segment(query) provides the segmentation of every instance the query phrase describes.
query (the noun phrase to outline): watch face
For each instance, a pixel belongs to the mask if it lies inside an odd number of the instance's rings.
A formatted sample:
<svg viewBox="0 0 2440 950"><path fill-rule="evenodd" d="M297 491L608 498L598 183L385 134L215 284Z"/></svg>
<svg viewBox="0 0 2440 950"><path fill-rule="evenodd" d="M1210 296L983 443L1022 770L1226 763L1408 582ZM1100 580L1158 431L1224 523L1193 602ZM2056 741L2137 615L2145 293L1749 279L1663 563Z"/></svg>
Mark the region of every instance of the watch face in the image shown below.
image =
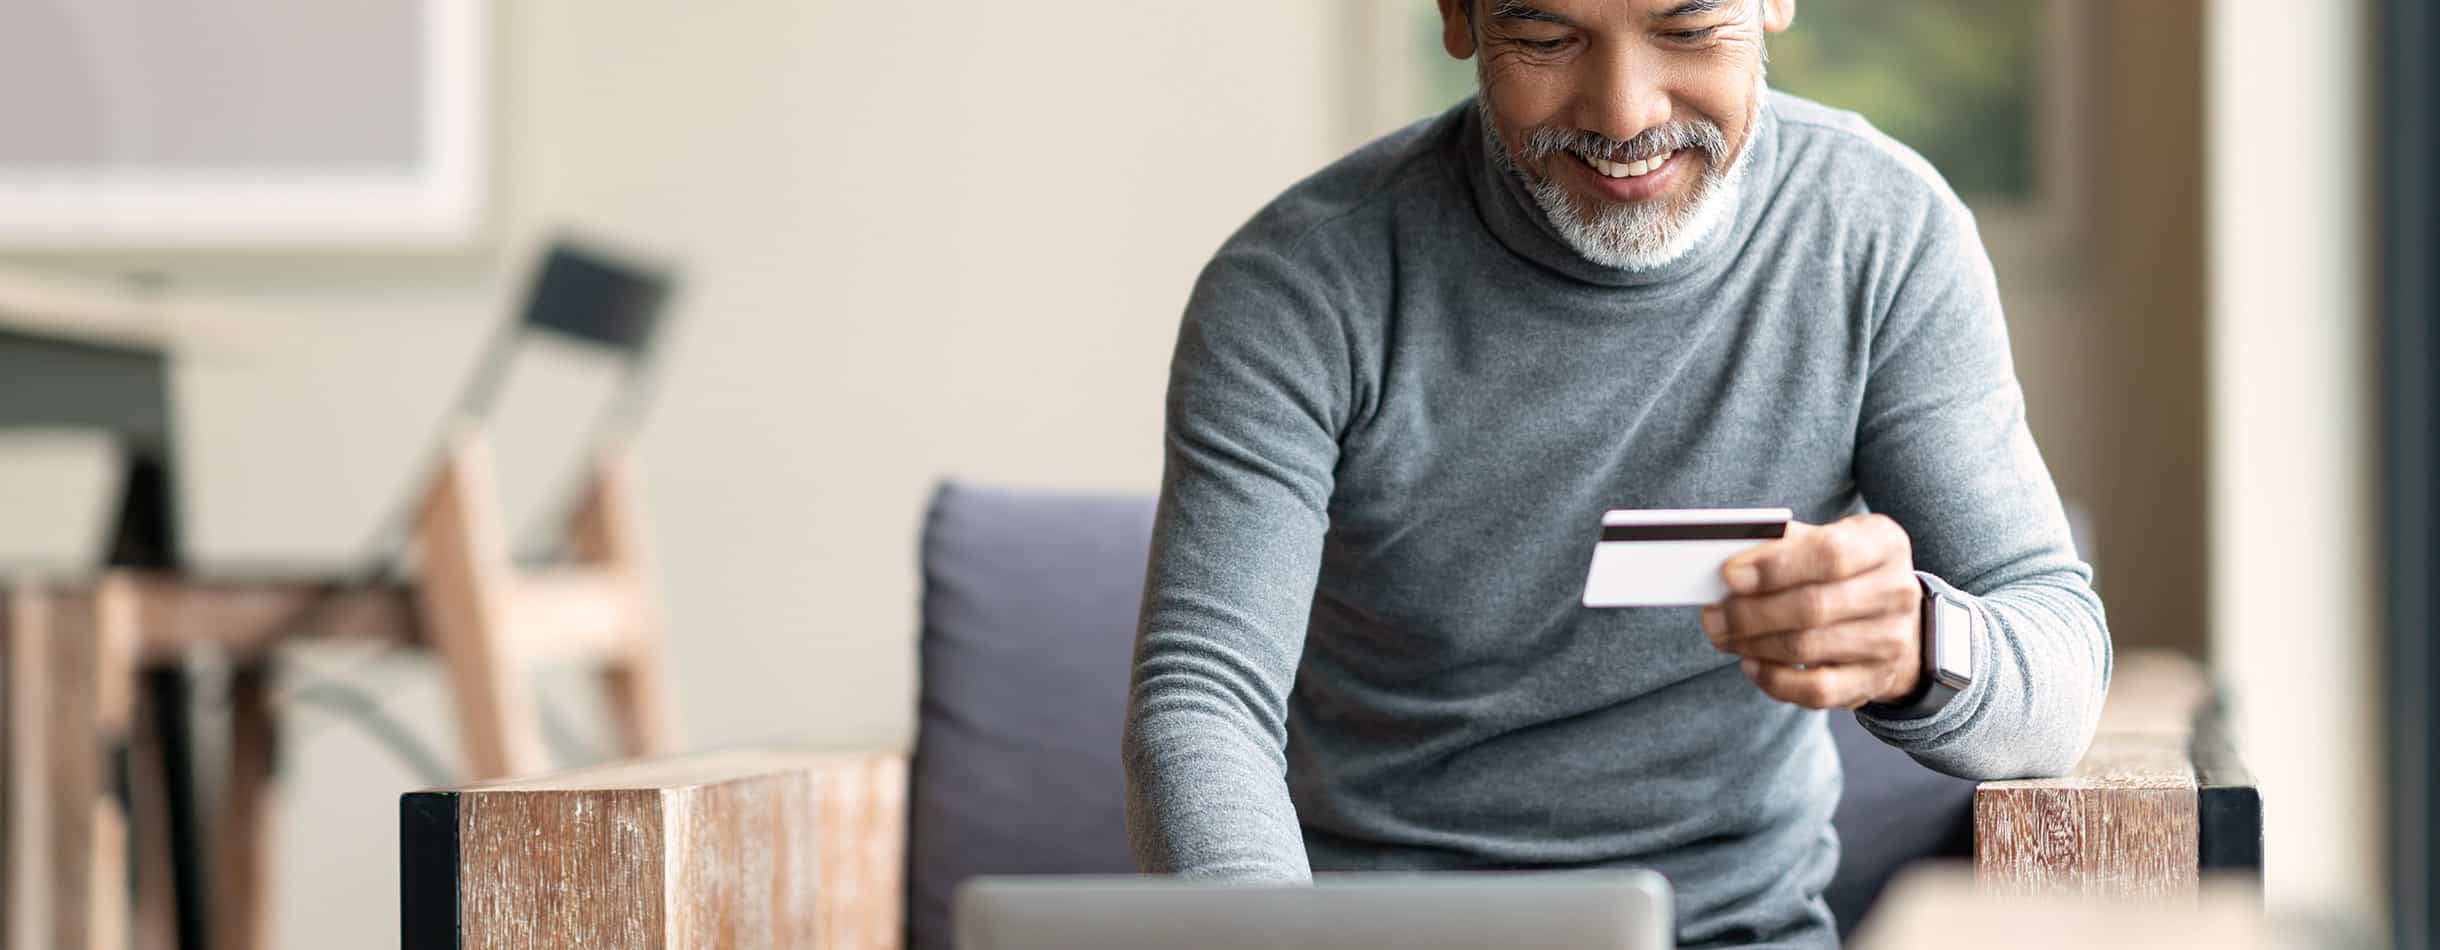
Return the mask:
<svg viewBox="0 0 2440 950"><path fill-rule="evenodd" d="M1934 653L1933 666L1937 676L1954 687L1962 688L1971 681L1974 674L1972 650L1972 613L1965 603L1952 598L1942 597L1935 599Z"/></svg>

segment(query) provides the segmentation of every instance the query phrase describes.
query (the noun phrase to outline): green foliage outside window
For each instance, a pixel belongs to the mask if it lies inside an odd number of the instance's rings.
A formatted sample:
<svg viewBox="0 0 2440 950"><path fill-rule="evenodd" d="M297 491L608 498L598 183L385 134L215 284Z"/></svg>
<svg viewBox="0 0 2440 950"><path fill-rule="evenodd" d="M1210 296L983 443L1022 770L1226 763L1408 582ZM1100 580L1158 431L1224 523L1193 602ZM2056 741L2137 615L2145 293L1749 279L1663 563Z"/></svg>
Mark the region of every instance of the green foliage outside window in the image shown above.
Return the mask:
<svg viewBox="0 0 2440 950"><path fill-rule="evenodd" d="M1880 129L1924 154L1958 191L1971 196L2032 197L2036 180L2034 157L2044 3L2033 0L1801 0L1793 28L1771 38L1770 82L1775 88L1863 114ZM1437 106L1473 92L1473 64L1451 61L1441 49L1436 4L1414 0L1411 30L1426 67L1419 71L1418 99Z"/></svg>
<svg viewBox="0 0 2440 950"><path fill-rule="evenodd" d="M2034 189L2033 155L2044 4L2030 0L1802 0L1792 29L1771 38L1770 82L1775 88L1863 114L1884 132L1922 152L1961 194L2028 198Z"/></svg>

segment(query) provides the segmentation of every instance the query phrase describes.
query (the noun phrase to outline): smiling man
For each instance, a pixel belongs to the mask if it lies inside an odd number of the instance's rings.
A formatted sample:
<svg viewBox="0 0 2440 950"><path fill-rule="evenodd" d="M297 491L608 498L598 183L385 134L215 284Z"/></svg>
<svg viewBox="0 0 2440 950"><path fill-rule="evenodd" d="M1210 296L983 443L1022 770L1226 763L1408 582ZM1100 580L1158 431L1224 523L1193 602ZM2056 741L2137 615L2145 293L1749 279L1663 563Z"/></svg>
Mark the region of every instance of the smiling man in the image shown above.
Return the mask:
<svg viewBox="0 0 2440 950"><path fill-rule="evenodd" d="M1838 860L1830 819L1842 781L1822 710L1851 710L1874 735L1935 768L1972 779L2059 773L2089 744L2111 664L2104 617L2024 418L1992 274L1969 214L1927 164L1856 117L1765 90L1765 35L1791 23L1794 0L1441 0L1447 51L1478 63L1477 99L1359 150L1278 198L1223 247L1194 288L1172 363L1163 490L1142 614L1126 740L1131 832L1144 867L1201 876L1299 879L1315 870L1656 867L1677 886L1681 939L1692 945L1822 946L1836 941L1821 893ZM1705 609L1592 610L1579 605L1593 535L1606 508L1790 506L1804 523L1723 567L1729 597Z"/></svg>

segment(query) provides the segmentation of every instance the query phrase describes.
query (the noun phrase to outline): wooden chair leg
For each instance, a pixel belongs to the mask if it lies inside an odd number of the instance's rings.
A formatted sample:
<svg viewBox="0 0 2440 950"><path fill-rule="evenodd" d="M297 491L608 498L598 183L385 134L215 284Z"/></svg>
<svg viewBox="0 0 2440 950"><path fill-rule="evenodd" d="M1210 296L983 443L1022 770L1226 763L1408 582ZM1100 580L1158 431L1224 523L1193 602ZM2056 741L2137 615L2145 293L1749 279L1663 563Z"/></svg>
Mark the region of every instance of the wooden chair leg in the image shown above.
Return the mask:
<svg viewBox="0 0 2440 950"><path fill-rule="evenodd" d="M277 723L271 700L271 678L268 666L250 665L234 670L231 682L230 741L224 800L219 815L214 882L211 950L254 950L271 945L272 862L275 847L274 822Z"/></svg>
<svg viewBox="0 0 2440 950"><path fill-rule="evenodd" d="M31 582L0 590L0 649L5 649L6 731L5 776L0 779L6 798L6 855L0 867L5 876L5 930L0 932L0 945L13 950L46 950L53 945L49 869L53 860L49 747L52 662L49 647L53 631L46 592Z"/></svg>
<svg viewBox="0 0 2440 950"><path fill-rule="evenodd" d="M119 950L127 945L127 820L122 799L135 678L136 617L133 585L123 576L107 575L89 593L60 598L50 649L53 673L50 788L52 845L50 895L54 945L65 950Z"/></svg>
<svg viewBox="0 0 2440 950"><path fill-rule="evenodd" d="M675 702L664 650L656 646L638 648L646 656L634 656L605 668L599 678L619 743L619 754L624 757L659 756L674 753L679 744L670 725Z"/></svg>
<svg viewBox="0 0 2440 950"><path fill-rule="evenodd" d="M489 456L479 436L469 429L453 437L418 524L423 556L418 595L423 618L443 659L456 699L472 779L481 780L540 773L548 766L532 684L511 642L509 625L516 580L508 549L508 532L490 483Z"/></svg>
<svg viewBox="0 0 2440 950"><path fill-rule="evenodd" d="M615 446L598 457L589 494L569 526L571 551L580 559L616 572L636 605L637 628L629 631L630 645L627 654L610 662L599 676L623 756L666 756L679 746L674 682L649 559L642 538L641 490L634 479L629 453Z"/></svg>

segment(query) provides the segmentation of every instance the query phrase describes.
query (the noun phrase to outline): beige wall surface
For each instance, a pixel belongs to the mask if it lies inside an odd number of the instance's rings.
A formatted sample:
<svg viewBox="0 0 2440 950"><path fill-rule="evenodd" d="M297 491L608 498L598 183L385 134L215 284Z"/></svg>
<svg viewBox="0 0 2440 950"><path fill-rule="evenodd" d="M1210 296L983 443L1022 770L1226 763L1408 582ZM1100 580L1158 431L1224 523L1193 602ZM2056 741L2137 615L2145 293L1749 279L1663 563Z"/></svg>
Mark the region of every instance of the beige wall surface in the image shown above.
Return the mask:
<svg viewBox="0 0 2440 950"><path fill-rule="evenodd" d="M687 275L641 456L689 740L701 746L788 736L851 744L903 744L911 721L916 532L921 503L935 477L1148 491L1157 483L1160 394L1180 306L1201 261L1266 199L1335 155L1344 143L1332 21L1307 0L1094 8L991 2L884 4L764 0L711 4L591 0L497 3L498 218L492 247L438 257L15 258L11 263L100 273L161 269L178 287L310 315L267 354L188 365L177 376L193 545L207 565L318 559L355 552L387 503L401 495L474 351L513 306L537 243L559 224L684 263ZM355 730L316 710L291 715L278 925L288 947L373 947L396 939L395 795L417 781ZM398 658L346 676L444 750L455 738L431 665ZM539 506L515 444L501 452L513 514ZM546 362L543 400L581 410L586 392ZM563 675L549 684L580 722L591 709Z"/></svg>
<svg viewBox="0 0 2440 950"><path fill-rule="evenodd" d="M1022 484L1149 491L1157 481L1160 391L1180 303L1208 252L1266 198L1380 128L1352 102L1349 23L1304 0L1100 9L1089 17L994 1L888 5L768 0L685 6L629 0L523 0L496 7L497 219L489 246L441 256L35 257L12 262L104 274L157 269L179 287L305 315L278 325L276 345L183 366L177 380L193 545L206 564L315 560L354 554L387 506L407 491L458 377L493 326L510 312L537 244L560 225L685 264L686 280L641 451L689 741L701 746L792 736L846 744L903 744L911 724L916 526L929 484L942 474ZM2190 298L2164 323L2134 323L2114 305L2143 269L2062 278L2003 253L1999 262L2033 426L2064 490L2100 515L2105 596L2135 640L2193 645L2201 581L2155 558L2199 549L2201 525L2173 502L2200 481L2196 462L2155 465L2150 445L2200 446L2183 402L2130 414L2127 405L2198 386ZM395 794L418 780L361 735L319 711L292 714L279 919L287 946L365 946L395 934ZM565 366L522 364L515 404L544 408L504 420L501 454L511 515L529 521L543 509L567 420L598 395ZM433 667L410 657L363 665L307 656L307 666L369 690L443 750L455 739ZM592 712L574 677L555 674L546 690L574 713Z"/></svg>
<svg viewBox="0 0 2440 950"><path fill-rule="evenodd" d="M2320 5L2311 17L2269 0L2215 0L2211 12L2211 378L2211 621L2215 667L2231 692L2237 738L2264 791L2267 894L2274 910L2334 916L2378 934L2382 902L2379 684L2374 665L2380 637L2376 477L2376 365L2369 290L2375 260L2368 182L2373 169L2368 3L2358 0ZM2313 158L2303 169L2266 176L2254 158L2265 141L2308 143Z"/></svg>

